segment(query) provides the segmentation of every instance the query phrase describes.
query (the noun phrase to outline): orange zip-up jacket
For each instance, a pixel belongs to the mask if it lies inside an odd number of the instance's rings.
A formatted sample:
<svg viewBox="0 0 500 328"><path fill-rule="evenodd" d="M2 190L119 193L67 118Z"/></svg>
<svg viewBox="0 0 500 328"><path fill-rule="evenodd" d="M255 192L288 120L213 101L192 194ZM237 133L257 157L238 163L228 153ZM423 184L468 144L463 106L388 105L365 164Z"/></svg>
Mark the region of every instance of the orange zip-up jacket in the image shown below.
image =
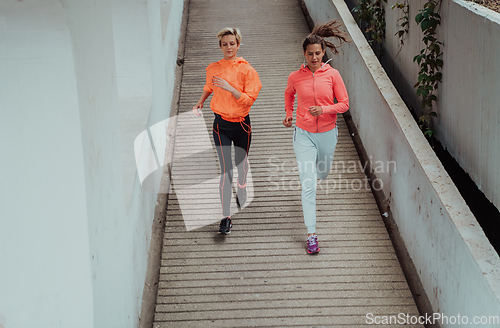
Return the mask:
<svg viewBox="0 0 500 328"><path fill-rule="evenodd" d="M328 63L325 63L313 73L306 67L302 65L300 69L291 73L288 78L288 82L285 92L285 108L287 117L292 117L293 107L296 93L298 99L297 103L296 126L313 133L320 133L329 131L335 127L337 114L346 112L349 108L348 95L344 84L339 72L331 67ZM309 112L309 106L322 106L323 113L316 117L312 116ZM333 103L336 98L338 103Z"/></svg>
<svg viewBox="0 0 500 328"><path fill-rule="evenodd" d="M220 115L224 120L232 122L242 122L249 113L252 105L256 99L262 86L257 72L243 57L238 57L234 60L230 60L222 59L217 62L211 63L206 69L206 83L203 90L213 93L210 106L213 112ZM241 92L241 96L238 100L229 92L213 85L211 80L215 75L225 80L232 86Z"/></svg>

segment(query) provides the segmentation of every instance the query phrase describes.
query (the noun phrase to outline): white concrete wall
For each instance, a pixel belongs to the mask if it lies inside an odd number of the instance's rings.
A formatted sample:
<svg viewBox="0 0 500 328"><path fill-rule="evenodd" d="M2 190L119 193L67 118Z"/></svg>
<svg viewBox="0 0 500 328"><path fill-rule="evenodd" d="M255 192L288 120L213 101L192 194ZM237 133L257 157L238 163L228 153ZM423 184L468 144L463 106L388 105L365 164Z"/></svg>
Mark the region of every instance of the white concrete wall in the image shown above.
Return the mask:
<svg viewBox="0 0 500 328"><path fill-rule="evenodd" d="M66 25L66 13L59 1L0 1L0 153L0 327L91 327L93 323L93 296L87 219L89 215L86 200L86 175L84 171L84 156L75 75L70 33Z"/></svg>
<svg viewBox="0 0 500 328"><path fill-rule="evenodd" d="M415 265L425 290L435 311L450 316L467 316L472 321L475 316L496 316L500 311L500 259L427 142L357 26L343 0L305 0L314 22L324 22L334 18L342 20L354 42L343 46L340 54L334 57L332 65L339 70L346 84L350 100L350 111L368 155L374 163L396 163L396 167L375 174L382 180L383 191L409 253ZM443 324L443 328L455 325ZM494 325L480 325L484 327L494 327Z"/></svg>
<svg viewBox="0 0 500 328"><path fill-rule="evenodd" d="M1 151L0 174L0 328L37 327L137 327L143 291L153 216L157 195L142 189L137 177L132 142L138 134L151 125L169 117L173 90L178 40L183 8L183 0L116 1L40 0L0 1L0 147Z"/></svg>
<svg viewBox="0 0 500 328"><path fill-rule="evenodd" d="M443 83L439 86L437 108L438 117L436 121L437 137L459 164L471 177L479 188L496 207L500 208L500 116L500 55L500 14L472 2L460 0L443 0L440 11L442 21L437 30L437 38L443 42ZM418 78L419 66L411 60L424 46L420 27L416 25L414 18L426 1L422 0L410 0L410 22L409 33L401 52L396 56L399 50L399 39L395 34L399 29L396 21L400 14L398 10L391 10L392 5L402 1L388 0L386 6L386 54L381 62L398 89L411 106L420 111L420 105L413 88Z"/></svg>
<svg viewBox="0 0 500 328"><path fill-rule="evenodd" d="M134 158L133 143L136 136L146 128L152 102L152 71L150 38L144 36L149 34L149 22L147 2L132 0L113 0L112 5L113 29L114 39L118 102L117 108L120 126L123 132L122 143L122 157L124 164L123 170L124 184L124 200L128 212L132 200L136 169Z"/></svg>
<svg viewBox="0 0 500 328"><path fill-rule="evenodd" d="M439 93L438 112L440 116L437 122L438 138L447 148L450 153L471 177L491 202L500 210L500 65L500 14L473 3L460 0L447 1L442 10L443 24L447 28L442 30L439 35L445 43L443 59L445 65L443 69L443 85Z"/></svg>

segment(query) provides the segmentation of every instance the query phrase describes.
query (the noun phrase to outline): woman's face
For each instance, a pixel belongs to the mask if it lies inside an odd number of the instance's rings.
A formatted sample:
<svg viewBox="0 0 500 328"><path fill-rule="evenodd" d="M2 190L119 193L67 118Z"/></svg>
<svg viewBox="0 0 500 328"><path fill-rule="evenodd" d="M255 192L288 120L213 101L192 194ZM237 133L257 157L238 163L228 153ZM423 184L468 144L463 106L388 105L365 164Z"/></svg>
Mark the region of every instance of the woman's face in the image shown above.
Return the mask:
<svg viewBox="0 0 500 328"><path fill-rule="evenodd" d="M307 63L308 66L311 71L314 72L319 68L320 68L325 51L326 50L322 49L320 44L310 44L306 47L306 51L304 51L304 55L306 59Z"/></svg>
<svg viewBox="0 0 500 328"><path fill-rule="evenodd" d="M234 60L236 57L239 46L234 35L226 35L221 38L221 43L220 47L226 60Z"/></svg>

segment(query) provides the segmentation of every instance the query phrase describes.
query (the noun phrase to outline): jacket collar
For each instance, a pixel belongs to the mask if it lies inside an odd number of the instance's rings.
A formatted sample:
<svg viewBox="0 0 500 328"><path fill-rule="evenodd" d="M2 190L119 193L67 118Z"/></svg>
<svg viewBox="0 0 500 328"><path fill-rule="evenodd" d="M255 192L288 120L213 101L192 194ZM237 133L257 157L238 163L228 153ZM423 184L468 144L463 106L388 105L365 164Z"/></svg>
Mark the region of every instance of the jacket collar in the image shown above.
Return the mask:
<svg viewBox="0 0 500 328"><path fill-rule="evenodd" d="M249 63L242 57L235 57L237 58L233 61L234 60L228 60L224 59L224 58L218 61L219 64L223 66L230 66L234 64L236 64Z"/></svg>
<svg viewBox="0 0 500 328"><path fill-rule="evenodd" d="M328 70L333 68L328 64L331 60L330 58L326 63L322 63L321 67L317 69L314 73L327 71ZM302 64L300 70L303 71L313 73L309 69L305 64Z"/></svg>

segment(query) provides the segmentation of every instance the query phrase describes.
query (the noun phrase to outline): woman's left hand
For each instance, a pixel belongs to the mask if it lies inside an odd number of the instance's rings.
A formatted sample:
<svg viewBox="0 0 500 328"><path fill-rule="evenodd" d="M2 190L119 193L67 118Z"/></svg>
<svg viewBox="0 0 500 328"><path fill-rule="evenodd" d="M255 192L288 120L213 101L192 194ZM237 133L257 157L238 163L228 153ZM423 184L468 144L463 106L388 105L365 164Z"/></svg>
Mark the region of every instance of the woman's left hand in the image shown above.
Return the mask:
<svg viewBox="0 0 500 328"><path fill-rule="evenodd" d="M324 112L323 111L321 106L312 106L310 107L309 108L309 113L313 116L315 117L320 115Z"/></svg>
<svg viewBox="0 0 500 328"><path fill-rule="evenodd" d="M219 77L215 76L213 76L212 81L213 85L219 87L224 90L231 92L235 89L225 80Z"/></svg>

